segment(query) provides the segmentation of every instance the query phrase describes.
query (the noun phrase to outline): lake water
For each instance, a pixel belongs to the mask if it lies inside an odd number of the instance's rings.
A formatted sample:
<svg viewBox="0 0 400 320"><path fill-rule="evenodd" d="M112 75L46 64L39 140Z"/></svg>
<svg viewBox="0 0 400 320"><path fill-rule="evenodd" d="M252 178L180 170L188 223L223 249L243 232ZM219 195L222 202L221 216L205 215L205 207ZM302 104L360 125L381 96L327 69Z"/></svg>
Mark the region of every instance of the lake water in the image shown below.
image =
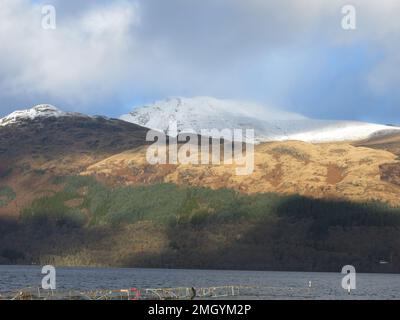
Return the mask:
<svg viewBox="0 0 400 320"><path fill-rule="evenodd" d="M247 299L400 299L400 275L386 274L357 274L356 283L356 289L349 294L341 286L342 273L282 272L256 271L197 270L157 269L99 268L61 268L56 269L57 289L66 290L81 290L139 288L209 287L224 286L251 286L251 288L240 290L240 295L232 298ZM40 287L42 276L40 266L0 266L0 292L10 292L26 287ZM311 280L311 288L308 287Z"/></svg>

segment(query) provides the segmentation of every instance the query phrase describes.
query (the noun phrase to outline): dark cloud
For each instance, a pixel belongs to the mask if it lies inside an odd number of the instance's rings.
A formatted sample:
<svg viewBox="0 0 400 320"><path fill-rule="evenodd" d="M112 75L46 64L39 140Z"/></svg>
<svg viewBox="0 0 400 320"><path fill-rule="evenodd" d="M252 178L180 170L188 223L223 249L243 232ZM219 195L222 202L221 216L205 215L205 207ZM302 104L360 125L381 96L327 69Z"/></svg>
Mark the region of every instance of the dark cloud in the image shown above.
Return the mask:
<svg viewBox="0 0 400 320"><path fill-rule="evenodd" d="M397 17L400 12L398 0L358 0L352 1L357 8L358 30L349 32L341 29L341 8L347 1L295 0L268 1L264 0L204 0L200 1L170 0L60 1L1 0L0 9L0 114L34 104L48 102L69 110L114 115L128 111L132 106L150 100L179 95L193 96L204 95L253 101L275 105L311 116L386 121L400 116L397 105L400 96L396 90L400 79L395 71L400 65L397 52L400 27ZM46 31L40 28L40 7L41 3L54 5L57 10L58 25L56 31ZM380 104L380 111L373 107Z"/></svg>

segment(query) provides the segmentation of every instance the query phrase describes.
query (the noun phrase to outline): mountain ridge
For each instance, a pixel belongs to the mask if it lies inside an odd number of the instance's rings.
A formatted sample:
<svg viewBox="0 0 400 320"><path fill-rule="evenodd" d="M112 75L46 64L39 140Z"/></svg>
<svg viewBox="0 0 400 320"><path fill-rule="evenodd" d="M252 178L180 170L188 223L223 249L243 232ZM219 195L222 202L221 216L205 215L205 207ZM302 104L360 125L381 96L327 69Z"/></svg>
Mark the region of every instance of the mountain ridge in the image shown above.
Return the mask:
<svg viewBox="0 0 400 320"><path fill-rule="evenodd" d="M85 115L81 113L65 112L52 105L48 104L40 104L28 109L21 110L17 110L4 117L0 119L0 126L6 126L12 124L18 124L24 121L29 120L33 120L39 118L48 118L55 117L53 118L66 117L73 117L90 118L90 116Z"/></svg>
<svg viewBox="0 0 400 320"><path fill-rule="evenodd" d="M131 123L150 129L163 132L173 136L181 132L202 134L203 130L208 131L205 135L220 139L219 133L212 133L211 130L236 129L242 129L244 133L244 139L248 142L260 143L265 142L295 140L314 143L349 141L359 141L374 137L384 136L400 132L400 127L356 121L322 120L308 118L300 114L285 111L252 103L229 100L222 100L206 97L183 98L179 97L160 101L137 108L130 113L120 116L120 120ZM52 118L94 118L113 119L103 116L91 116L75 112L65 112L49 104L41 104L28 109L15 111L0 119L0 128L12 125L19 125L34 120ZM251 135L247 136L247 129L254 129L255 135L254 140Z"/></svg>
<svg viewBox="0 0 400 320"><path fill-rule="evenodd" d="M149 105L138 107L128 114L122 115L120 119L147 127L151 129L167 133L170 129L171 124L177 123L178 132L194 132L201 135L201 129L255 129L255 143L274 141L297 140L308 142L329 142L362 140L374 135L384 135L391 132L399 132L399 128L378 124L353 121L320 120L308 118L302 115L252 103L229 100L221 100L209 97L203 97L185 98L179 97L159 101Z"/></svg>
<svg viewBox="0 0 400 320"><path fill-rule="evenodd" d="M254 146L254 172L247 176L234 175L235 165L226 164L216 165L153 165L146 161L146 135L149 129L122 120L96 117L53 116L52 111L38 117L28 118L0 127L0 263L87 266L223 268L286 270L331 271L345 264L353 264L357 270L387 272L400 270L399 232L400 156L400 134L374 138L359 142L312 143L299 141L283 141L265 142ZM383 259L393 262L384 266L378 263Z"/></svg>

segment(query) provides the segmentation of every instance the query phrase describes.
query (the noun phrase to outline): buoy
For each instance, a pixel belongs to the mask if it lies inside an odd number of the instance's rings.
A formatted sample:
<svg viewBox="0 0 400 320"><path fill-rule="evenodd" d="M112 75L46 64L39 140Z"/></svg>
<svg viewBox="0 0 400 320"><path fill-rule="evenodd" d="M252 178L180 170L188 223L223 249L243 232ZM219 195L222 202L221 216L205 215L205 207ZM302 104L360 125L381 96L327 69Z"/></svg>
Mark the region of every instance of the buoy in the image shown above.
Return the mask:
<svg viewBox="0 0 400 320"><path fill-rule="evenodd" d="M309 281L308 285L310 289L312 286L312 281Z"/></svg>

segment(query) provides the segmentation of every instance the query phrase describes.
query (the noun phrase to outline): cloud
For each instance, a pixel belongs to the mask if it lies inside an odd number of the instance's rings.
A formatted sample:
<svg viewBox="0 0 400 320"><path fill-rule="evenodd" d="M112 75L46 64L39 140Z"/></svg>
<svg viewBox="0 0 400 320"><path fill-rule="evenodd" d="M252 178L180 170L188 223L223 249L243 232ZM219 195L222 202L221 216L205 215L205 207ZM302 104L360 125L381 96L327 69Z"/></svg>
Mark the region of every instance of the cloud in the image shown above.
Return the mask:
<svg viewBox="0 0 400 320"><path fill-rule="evenodd" d="M131 30L139 23L137 9L134 3L118 1L110 5L103 5L83 12L79 15L69 17L57 26L56 31L41 29L41 7L22 0L3 0L2 5L7 10L0 10L0 40L2 44L0 51L0 55L2 63L1 92L5 92L9 95L42 95L62 100L67 104L78 104L87 105L110 94L119 86L120 76L123 76L125 60L135 46L134 40L131 36Z"/></svg>
<svg viewBox="0 0 400 320"><path fill-rule="evenodd" d="M395 111L395 103L400 97L396 92L400 79L396 72L400 65L398 57L400 28L399 20L400 6L397 0L352 0L357 10L358 30L347 32L341 29L341 8L348 1L316 0L285 0L277 1L255 0L204 0L200 1L172 0L59 1L1 0L0 6L0 113L4 114L15 109L42 102L48 102L69 110L116 115L127 111L132 105L148 100L178 95L208 95L226 98L237 98L278 105L294 111L322 117L351 118L372 117L383 121L385 110L400 117L400 112ZM57 30L45 30L41 28L41 8L42 4L53 4L57 11ZM372 103L385 106L380 115L373 108Z"/></svg>

